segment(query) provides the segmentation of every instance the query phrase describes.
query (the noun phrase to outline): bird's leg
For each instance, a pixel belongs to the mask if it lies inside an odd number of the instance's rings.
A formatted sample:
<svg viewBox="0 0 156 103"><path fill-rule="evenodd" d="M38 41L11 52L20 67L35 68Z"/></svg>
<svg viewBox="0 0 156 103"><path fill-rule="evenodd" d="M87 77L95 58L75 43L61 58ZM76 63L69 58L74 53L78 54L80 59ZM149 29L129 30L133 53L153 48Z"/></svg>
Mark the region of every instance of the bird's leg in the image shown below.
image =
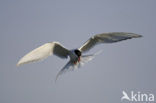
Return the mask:
<svg viewBox="0 0 156 103"><path fill-rule="evenodd" d="M80 62L80 57L78 57L78 62Z"/></svg>
<svg viewBox="0 0 156 103"><path fill-rule="evenodd" d="M77 63L77 61L74 61L75 66Z"/></svg>
<svg viewBox="0 0 156 103"><path fill-rule="evenodd" d="M74 64L78 64L76 63L80 62L80 57L78 57L78 58L75 62L74 60Z"/></svg>

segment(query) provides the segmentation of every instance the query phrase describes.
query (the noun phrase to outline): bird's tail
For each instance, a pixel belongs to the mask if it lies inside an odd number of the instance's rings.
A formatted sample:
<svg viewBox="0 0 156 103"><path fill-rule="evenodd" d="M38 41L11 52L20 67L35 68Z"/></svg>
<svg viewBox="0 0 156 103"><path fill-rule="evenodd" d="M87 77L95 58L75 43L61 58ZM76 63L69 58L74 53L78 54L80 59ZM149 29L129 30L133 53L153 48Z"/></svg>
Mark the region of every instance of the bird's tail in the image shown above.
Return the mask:
<svg viewBox="0 0 156 103"><path fill-rule="evenodd" d="M85 55L81 56L81 59L79 63L79 67L83 66L84 64L92 60L95 56L100 54L102 51L103 50L99 51L93 54L87 55Z"/></svg>
<svg viewBox="0 0 156 103"><path fill-rule="evenodd" d="M97 55L101 53L103 51L99 51L95 53L90 55L85 55L81 56L80 61L75 64L73 62L69 61L59 72L56 77L55 82L56 82L59 76L64 73L68 71L72 71L83 66L84 64L90 61Z"/></svg>

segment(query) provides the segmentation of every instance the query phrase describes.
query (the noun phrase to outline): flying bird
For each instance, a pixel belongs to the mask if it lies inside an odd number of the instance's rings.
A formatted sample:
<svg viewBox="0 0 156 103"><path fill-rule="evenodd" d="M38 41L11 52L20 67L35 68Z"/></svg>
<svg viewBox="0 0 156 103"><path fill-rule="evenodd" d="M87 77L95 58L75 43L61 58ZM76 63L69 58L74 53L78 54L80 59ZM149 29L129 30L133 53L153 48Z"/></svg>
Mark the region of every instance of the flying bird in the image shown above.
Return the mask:
<svg viewBox="0 0 156 103"><path fill-rule="evenodd" d="M124 98L125 99L130 101L130 99L128 95L124 90L123 93L122 91L123 97L121 98L121 102Z"/></svg>
<svg viewBox="0 0 156 103"><path fill-rule="evenodd" d="M93 36L86 41L81 47L76 49L72 49L70 50L61 45L59 42L51 42L44 44L41 46L33 50L20 59L16 66L18 66L32 62L35 62L46 58L51 55L55 55L63 59L67 59L69 57L70 59L66 65L59 71L56 77L56 81L59 76L60 75L66 72L66 71L73 70L80 67L85 63L91 60L96 56L94 55L100 54L98 53L97 53L89 55L84 55L82 54L88 51L96 45L98 44L107 43L113 43L133 38L138 38L143 36L134 33L122 32L111 32L109 33L105 33L97 34Z"/></svg>

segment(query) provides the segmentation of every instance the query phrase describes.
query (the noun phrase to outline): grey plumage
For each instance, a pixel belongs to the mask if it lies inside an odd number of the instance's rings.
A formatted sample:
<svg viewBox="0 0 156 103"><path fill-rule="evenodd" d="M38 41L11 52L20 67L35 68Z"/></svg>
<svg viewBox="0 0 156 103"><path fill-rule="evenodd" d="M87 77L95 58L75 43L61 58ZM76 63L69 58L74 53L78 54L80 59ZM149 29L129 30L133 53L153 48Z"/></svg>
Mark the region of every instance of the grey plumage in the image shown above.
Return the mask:
<svg viewBox="0 0 156 103"><path fill-rule="evenodd" d="M134 38L142 37L142 36L137 34L124 32L109 32L111 33L107 33L97 34L92 37L83 44L85 45L83 45L78 49L82 52L85 52L89 50L95 46L96 45L102 43L110 43L119 42L120 41L129 39Z"/></svg>

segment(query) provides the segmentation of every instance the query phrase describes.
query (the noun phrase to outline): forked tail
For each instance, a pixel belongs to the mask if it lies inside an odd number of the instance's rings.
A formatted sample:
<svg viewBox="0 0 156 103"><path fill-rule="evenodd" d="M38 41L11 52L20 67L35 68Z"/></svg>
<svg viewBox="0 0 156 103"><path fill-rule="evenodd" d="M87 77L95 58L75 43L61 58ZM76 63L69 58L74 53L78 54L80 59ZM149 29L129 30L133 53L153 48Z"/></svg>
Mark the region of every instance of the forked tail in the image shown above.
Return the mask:
<svg viewBox="0 0 156 103"><path fill-rule="evenodd" d="M100 54L102 51L103 50L99 51L93 54L89 55L85 55L81 56L81 59L78 65L78 67L80 67L84 65L86 63L92 60L95 56Z"/></svg>
<svg viewBox="0 0 156 103"><path fill-rule="evenodd" d="M85 55L81 56L80 61L75 64L73 62L69 61L59 72L56 77L55 82L57 81L58 77L68 71L72 71L83 66L84 64L90 61L97 55L101 53L103 51L99 51L95 53L90 55Z"/></svg>

